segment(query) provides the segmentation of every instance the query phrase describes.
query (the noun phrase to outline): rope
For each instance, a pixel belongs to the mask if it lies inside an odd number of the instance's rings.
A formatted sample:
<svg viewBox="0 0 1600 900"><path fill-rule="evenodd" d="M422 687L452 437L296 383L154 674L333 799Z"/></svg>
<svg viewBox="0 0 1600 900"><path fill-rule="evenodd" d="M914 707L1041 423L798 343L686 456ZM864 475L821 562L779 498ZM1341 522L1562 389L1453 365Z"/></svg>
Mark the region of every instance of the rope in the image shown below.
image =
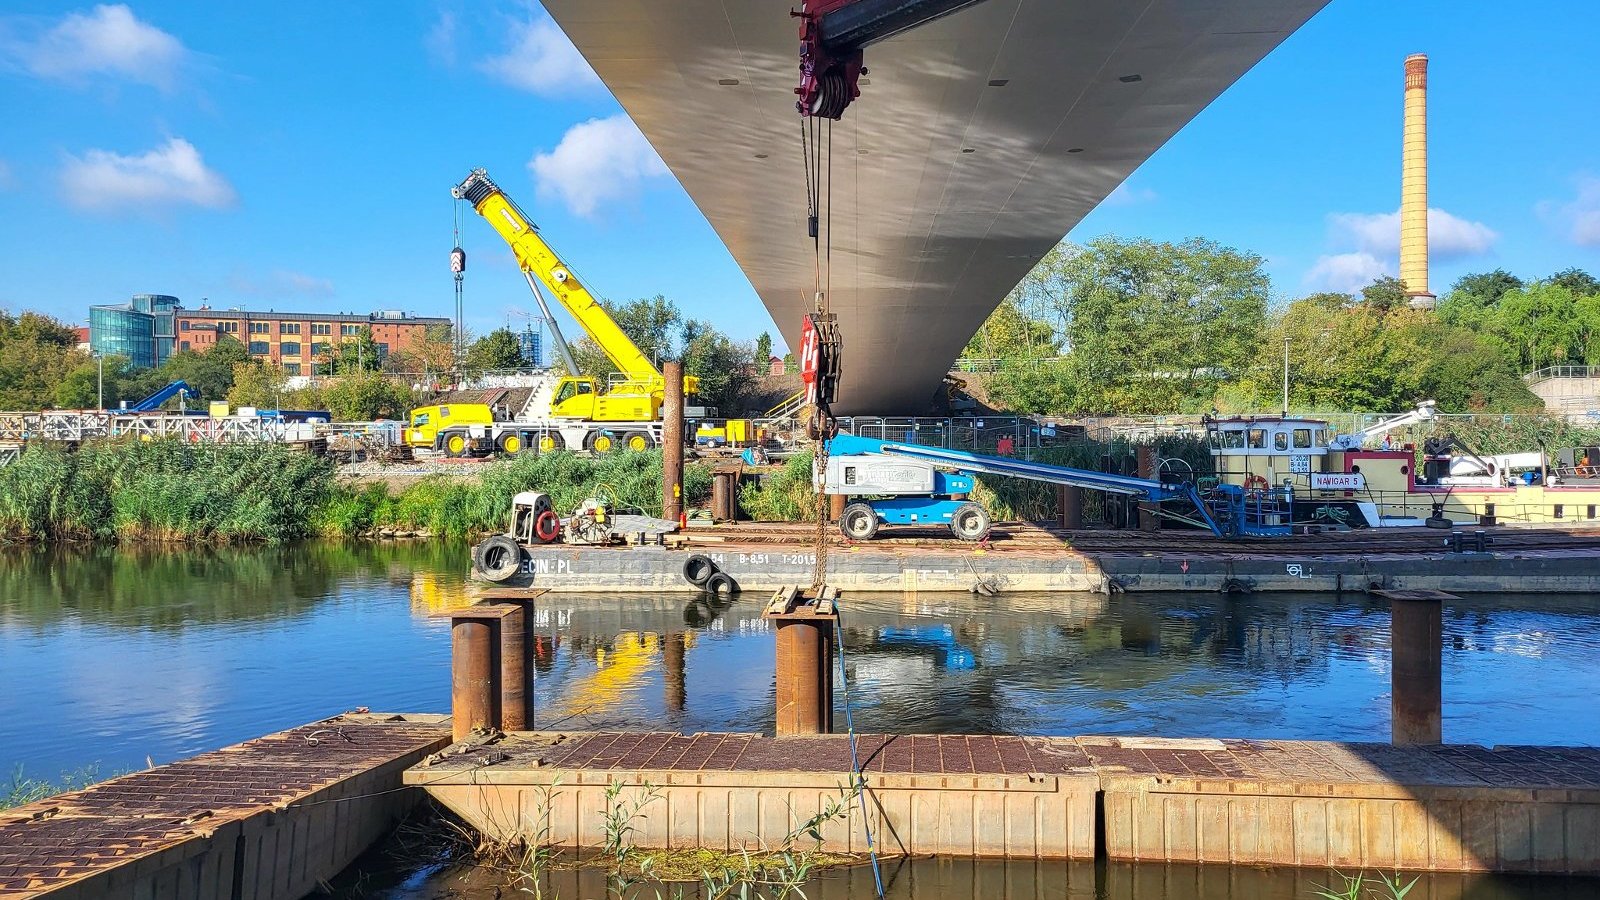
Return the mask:
<svg viewBox="0 0 1600 900"><path fill-rule="evenodd" d="M847 732L849 740L854 787L861 808L863 825L876 888L876 896L881 900L885 895L879 859L875 848L866 801L866 786L858 754L856 733L854 728L846 667L842 623L842 613L837 613L835 620L835 643L838 649L838 671L843 694ZM836 614L838 611L837 600L835 602Z"/></svg>

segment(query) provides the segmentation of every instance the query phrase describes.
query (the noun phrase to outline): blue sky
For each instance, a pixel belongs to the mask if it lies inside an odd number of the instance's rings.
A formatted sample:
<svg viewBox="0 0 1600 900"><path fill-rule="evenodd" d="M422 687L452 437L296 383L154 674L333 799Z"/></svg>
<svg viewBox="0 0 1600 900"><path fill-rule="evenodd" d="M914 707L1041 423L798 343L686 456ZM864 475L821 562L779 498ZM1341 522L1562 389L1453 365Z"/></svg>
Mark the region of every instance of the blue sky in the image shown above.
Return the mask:
<svg viewBox="0 0 1600 900"><path fill-rule="evenodd" d="M376 15L369 4L203 4L143 1L105 6L11 0L0 27L0 308L35 308L81 322L90 303L117 302L136 292L167 292L197 304L363 312L386 307L447 316L454 306L447 261L453 219L448 188L472 166L484 166L526 207L560 250L609 297L665 295L745 340L772 325L752 290L697 210L536 4L397 1ZM1335 1L1195 120L1070 234L1079 241L1108 233L1176 240L1197 234L1264 255L1280 300L1325 288L1348 288L1395 268L1393 213L1398 207L1402 59L1412 51L1430 54L1430 133L1435 291L1462 273L1502 267L1533 278L1573 265L1600 272L1600 120L1594 116L1593 37L1600 32L1600 6L1579 0L1524 5L1471 0ZM498 240L469 215L468 326L481 332L531 303Z"/></svg>

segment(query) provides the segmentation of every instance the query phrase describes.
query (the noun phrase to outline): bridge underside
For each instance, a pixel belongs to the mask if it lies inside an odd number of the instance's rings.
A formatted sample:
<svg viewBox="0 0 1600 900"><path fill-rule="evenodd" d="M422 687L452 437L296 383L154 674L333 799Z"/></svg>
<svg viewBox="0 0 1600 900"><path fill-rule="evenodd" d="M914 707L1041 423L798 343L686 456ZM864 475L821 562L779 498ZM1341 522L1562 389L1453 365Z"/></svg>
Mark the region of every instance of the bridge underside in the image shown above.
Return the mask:
<svg viewBox="0 0 1600 900"><path fill-rule="evenodd" d="M1324 0L989 0L868 49L863 95L832 128L832 226L831 307L840 317L846 344L840 413L921 412L962 347L1006 294L1061 237L1191 118L1325 4ZM818 264L806 228L807 205L799 118L794 109L798 41L787 3L741 0L545 0L545 5L655 147L739 262L791 346L796 346L801 316L811 308Z"/></svg>

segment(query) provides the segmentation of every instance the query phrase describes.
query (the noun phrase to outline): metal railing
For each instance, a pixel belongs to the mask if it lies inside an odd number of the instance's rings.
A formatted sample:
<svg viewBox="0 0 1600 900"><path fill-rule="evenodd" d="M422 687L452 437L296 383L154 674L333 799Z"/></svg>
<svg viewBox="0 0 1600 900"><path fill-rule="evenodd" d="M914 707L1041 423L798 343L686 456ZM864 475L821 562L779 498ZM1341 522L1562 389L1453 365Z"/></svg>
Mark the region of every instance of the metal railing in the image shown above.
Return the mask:
<svg viewBox="0 0 1600 900"><path fill-rule="evenodd" d="M1529 373L1523 376L1524 380L1531 384L1554 378L1600 378L1600 366L1578 365L1559 365L1545 367Z"/></svg>

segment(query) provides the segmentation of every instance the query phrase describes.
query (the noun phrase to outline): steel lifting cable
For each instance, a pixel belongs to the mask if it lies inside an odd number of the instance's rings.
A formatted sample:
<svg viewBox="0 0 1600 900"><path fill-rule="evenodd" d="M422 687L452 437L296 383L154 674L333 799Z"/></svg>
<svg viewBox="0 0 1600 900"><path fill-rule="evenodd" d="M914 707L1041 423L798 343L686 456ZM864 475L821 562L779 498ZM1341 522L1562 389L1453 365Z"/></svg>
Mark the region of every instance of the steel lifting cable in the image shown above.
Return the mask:
<svg viewBox="0 0 1600 900"><path fill-rule="evenodd" d="M815 116L802 119L801 128L803 159L806 171L808 211L808 232L813 241L814 273L814 310L820 319L828 314L828 295L831 288L831 119L824 132L821 122ZM831 427L831 411L824 413L820 406L812 412L818 426L817 445L814 455L814 493L817 505L814 545L813 591L821 591L827 576L829 500L824 490L828 463L827 437ZM826 173L821 160L825 152L828 158ZM825 173L828 183L824 192L823 181Z"/></svg>
<svg viewBox="0 0 1600 900"><path fill-rule="evenodd" d="M881 900L885 895L879 860L875 847L866 798L866 785L859 758L856 733L854 728L845 658L844 637L842 626L842 611L835 600L835 642L837 649L837 663L840 682L843 689L844 709L850 750L853 781L852 786L857 796L862 814L862 822L876 887L876 895Z"/></svg>

